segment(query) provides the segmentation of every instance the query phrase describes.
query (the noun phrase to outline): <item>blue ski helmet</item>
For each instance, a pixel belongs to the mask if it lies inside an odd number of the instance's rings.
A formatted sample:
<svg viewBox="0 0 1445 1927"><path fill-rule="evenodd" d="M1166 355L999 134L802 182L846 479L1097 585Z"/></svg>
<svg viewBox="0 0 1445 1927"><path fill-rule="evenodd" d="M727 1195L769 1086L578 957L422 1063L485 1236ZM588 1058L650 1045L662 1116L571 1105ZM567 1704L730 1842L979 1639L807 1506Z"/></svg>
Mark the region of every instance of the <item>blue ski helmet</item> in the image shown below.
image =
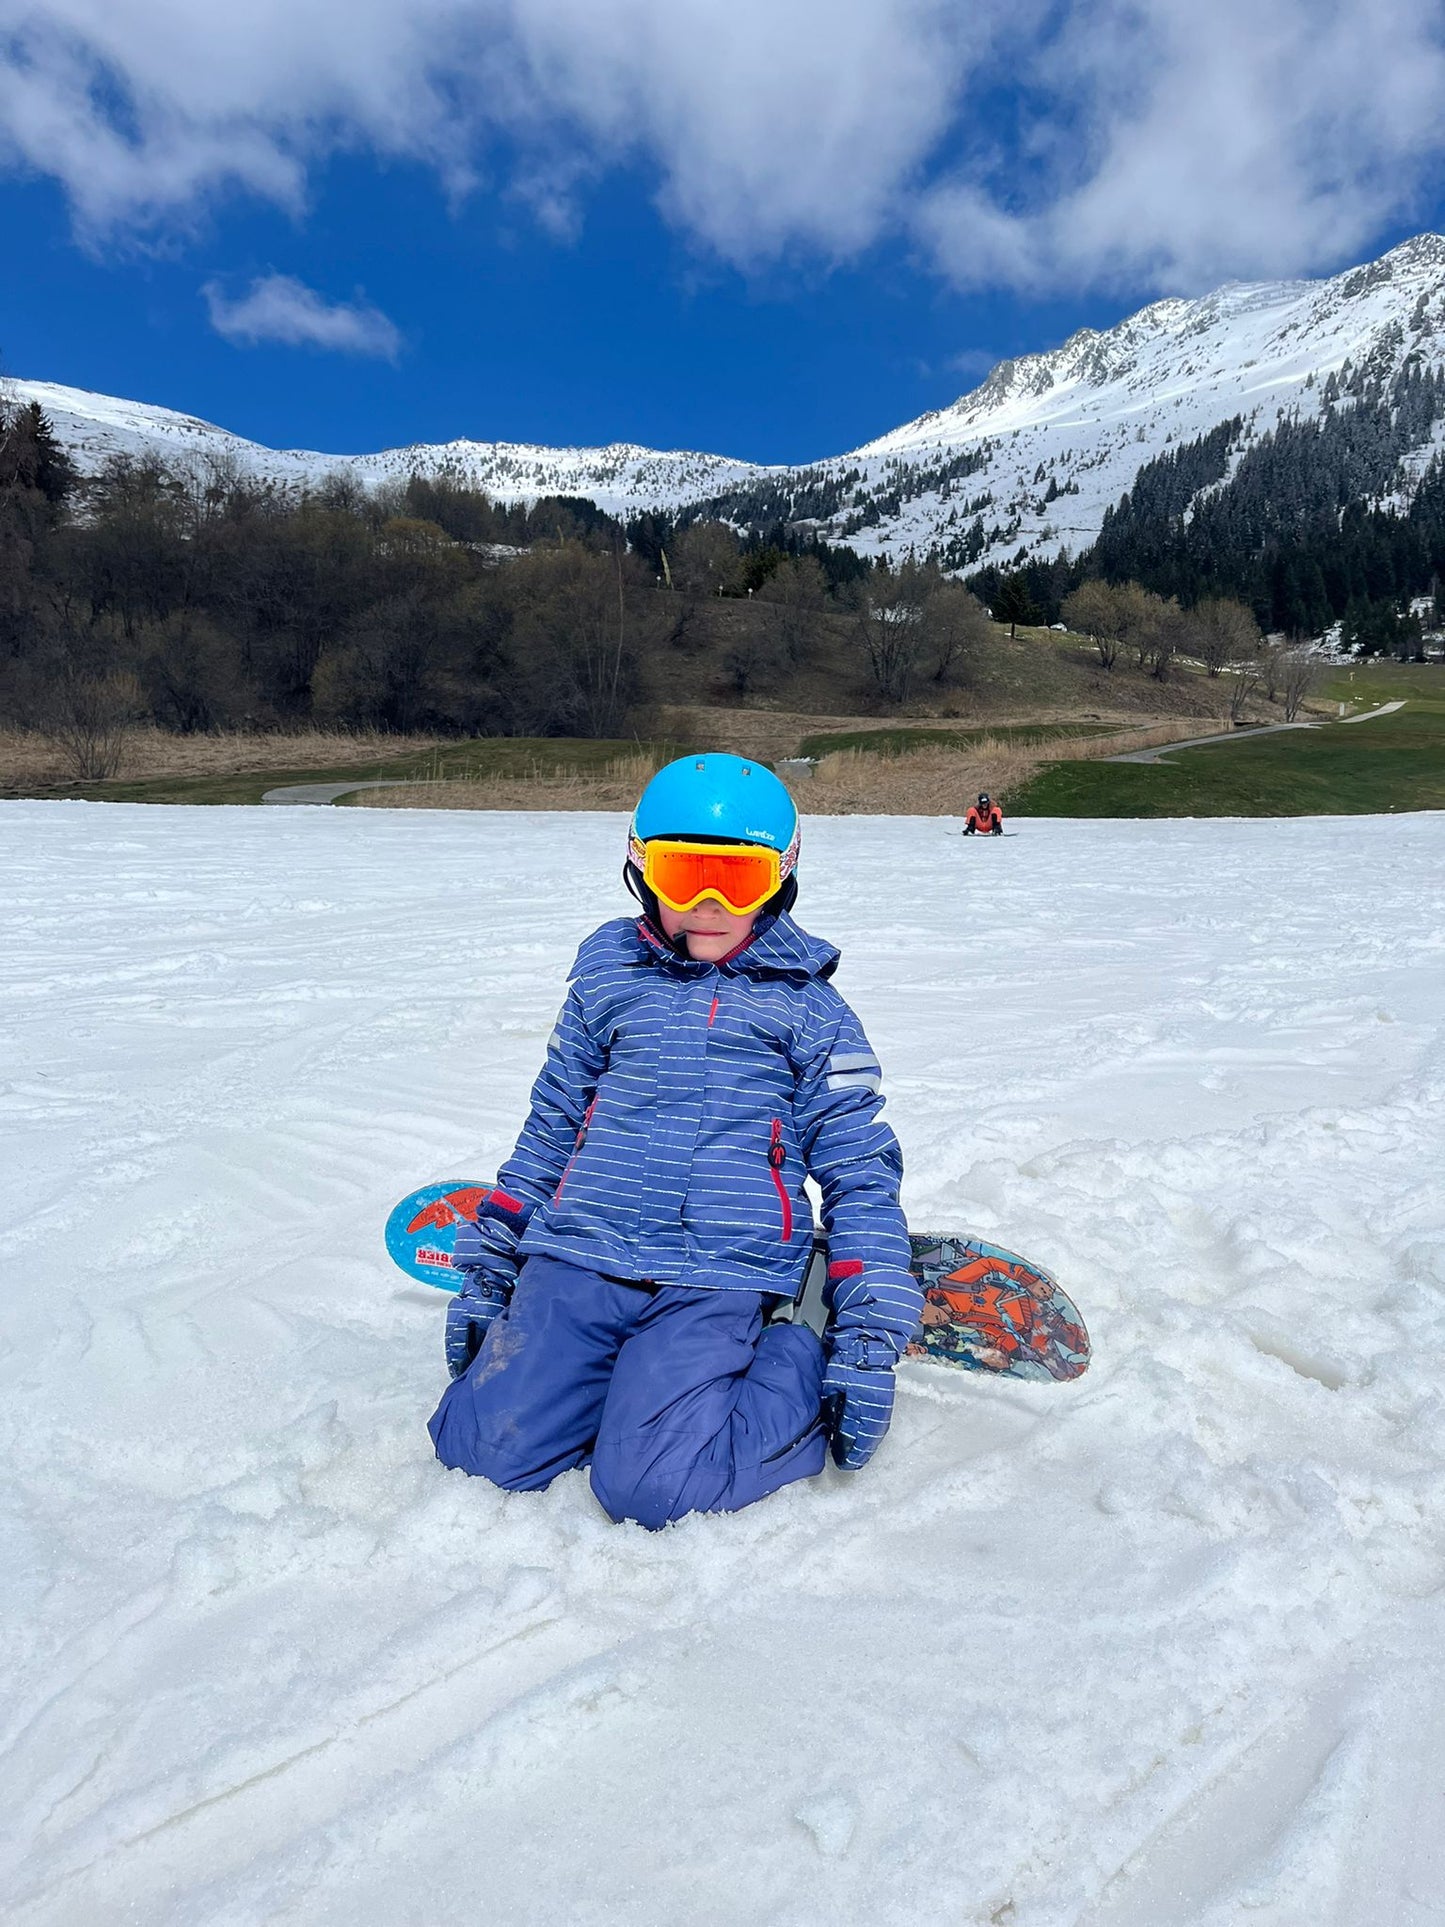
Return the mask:
<svg viewBox="0 0 1445 1927"><path fill-rule="evenodd" d="M783 886L764 909L775 914L790 907L796 896L795 870L800 846L800 826L796 805L784 784L765 766L727 753L709 753L679 758L661 769L646 786L636 807L629 833L628 882L656 922L657 906L641 888L641 845L654 838L697 838L757 844L779 852Z"/></svg>

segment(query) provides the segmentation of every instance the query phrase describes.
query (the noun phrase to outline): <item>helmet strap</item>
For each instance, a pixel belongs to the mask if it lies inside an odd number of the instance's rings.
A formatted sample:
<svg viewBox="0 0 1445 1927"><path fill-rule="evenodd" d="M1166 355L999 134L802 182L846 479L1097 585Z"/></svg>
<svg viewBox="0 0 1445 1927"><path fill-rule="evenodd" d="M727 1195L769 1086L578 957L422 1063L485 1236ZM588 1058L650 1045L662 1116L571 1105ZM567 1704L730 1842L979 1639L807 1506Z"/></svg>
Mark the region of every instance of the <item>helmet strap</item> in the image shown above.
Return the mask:
<svg viewBox="0 0 1445 1927"><path fill-rule="evenodd" d="M780 888L763 907L761 914L767 916L780 916L789 912L796 902L798 893L797 877L795 871L786 878Z"/></svg>
<svg viewBox="0 0 1445 1927"><path fill-rule="evenodd" d="M624 862L622 874L625 887L643 909L645 920L660 943L682 958L688 955L685 937L669 938L662 926L659 901L655 893L643 881L634 864L629 859Z"/></svg>

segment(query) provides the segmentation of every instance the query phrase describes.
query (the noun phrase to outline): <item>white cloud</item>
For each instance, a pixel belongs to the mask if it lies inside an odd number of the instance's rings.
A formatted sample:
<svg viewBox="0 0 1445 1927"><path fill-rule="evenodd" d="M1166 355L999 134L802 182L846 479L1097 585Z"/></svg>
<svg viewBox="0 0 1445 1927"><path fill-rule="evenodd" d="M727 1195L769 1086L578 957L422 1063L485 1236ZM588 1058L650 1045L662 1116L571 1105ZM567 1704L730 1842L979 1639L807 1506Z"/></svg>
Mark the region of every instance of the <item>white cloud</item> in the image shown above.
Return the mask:
<svg viewBox="0 0 1445 1927"><path fill-rule="evenodd" d="M203 287L212 326L226 339L245 346L272 343L309 346L358 355L394 359L403 345L399 331L383 312L364 303L331 304L292 276L273 274L256 279L240 298L230 298L216 281Z"/></svg>
<svg viewBox="0 0 1445 1927"><path fill-rule="evenodd" d="M916 206L915 227L953 278L963 284L1140 286L1185 291L1230 275L1282 276L1337 263L1367 248L1385 225L1413 214L1439 179L1445 132L1439 105L1445 84L1441 12L1431 0L1180 0L1094 0L1087 15L1073 14L1051 45L1036 52L1035 72L1059 112L1076 117L1074 165L1056 171L1043 194L1022 205L997 188L1008 157L996 156L989 174L946 180L925 190Z"/></svg>
<svg viewBox="0 0 1445 1927"><path fill-rule="evenodd" d="M1293 272L1335 264L1416 208L1445 151L1440 0L226 0L0 0L0 157L64 183L80 228L94 243L116 230L183 224L220 194L241 190L302 211L310 167L342 147L425 161L455 196L508 165L507 191L565 237L606 168L626 160L653 168L665 215L697 243L744 267L802 250L828 261L855 258L881 236L908 236L961 285L1190 287L1231 274ZM1035 126L1005 141L999 81L1026 88Z"/></svg>
<svg viewBox="0 0 1445 1927"><path fill-rule="evenodd" d="M950 372L972 379L983 379L1005 357L986 347L974 347L962 351L948 358L946 365Z"/></svg>

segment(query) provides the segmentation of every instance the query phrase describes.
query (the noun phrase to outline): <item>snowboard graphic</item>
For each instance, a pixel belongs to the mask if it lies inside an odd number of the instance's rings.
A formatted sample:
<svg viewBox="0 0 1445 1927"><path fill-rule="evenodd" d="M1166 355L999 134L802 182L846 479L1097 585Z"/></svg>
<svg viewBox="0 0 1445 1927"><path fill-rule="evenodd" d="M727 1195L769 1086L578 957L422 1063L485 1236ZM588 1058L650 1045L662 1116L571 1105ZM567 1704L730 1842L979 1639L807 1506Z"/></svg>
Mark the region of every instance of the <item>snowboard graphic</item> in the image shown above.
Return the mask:
<svg viewBox="0 0 1445 1927"><path fill-rule="evenodd" d="M1017 1254L975 1236L960 1234L911 1235L911 1269L924 1288L922 1325L908 1349L908 1357L965 1370L1036 1380L1067 1380L1083 1374L1089 1362L1090 1344L1081 1314L1048 1271ZM458 1288L451 1257L460 1224L471 1219L492 1187L477 1180L457 1179L428 1184L400 1201L388 1218L385 1235L388 1254L408 1276L449 1291ZM823 1268L814 1261L807 1278L818 1279Z"/></svg>
<svg viewBox="0 0 1445 1927"><path fill-rule="evenodd" d="M1091 1347L1080 1312L1047 1270L1004 1248L969 1234L910 1235L911 1270L925 1288L921 1329L908 1349L908 1356L966 1369L1037 1380L1068 1380L1087 1370Z"/></svg>
<svg viewBox="0 0 1445 1927"><path fill-rule="evenodd" d="M391 1212L385 1228L386 1250L395 1263L411 1277L446 1290L459 1289L458 1279L452 1268L452 1253L460 1223L474 1219L477 1209L493 1187L475 1180L459 1179L429 1184L406 1196Z"/></svg>

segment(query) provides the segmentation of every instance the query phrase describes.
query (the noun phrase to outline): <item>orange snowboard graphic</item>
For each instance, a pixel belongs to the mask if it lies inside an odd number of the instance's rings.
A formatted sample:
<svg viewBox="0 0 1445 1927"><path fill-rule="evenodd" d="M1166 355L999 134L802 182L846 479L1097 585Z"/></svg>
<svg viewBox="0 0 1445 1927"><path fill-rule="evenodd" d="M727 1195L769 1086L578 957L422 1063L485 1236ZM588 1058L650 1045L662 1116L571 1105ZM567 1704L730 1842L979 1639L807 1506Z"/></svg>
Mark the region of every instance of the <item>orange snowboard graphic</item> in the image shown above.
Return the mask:
<svg viewBox="0 0 1445 1927"><path fill-rule="evenodd" d="M908 1354L963 1368L1031 1378L1062 1380L1078 1377L1087 1367L1090 1347L1083 1321L1075 1306L1048 1272L1011 1252L978 1239L911 1237L912 1270L925 1288L920 1330Z"/></svg>
<svg viewBox="0 0 1445 1927"><path fill-rule="evenodd" d="M489 1187L473 1186L449 1192L444 1196L429 1200L405 1228L413 1235L425 1229L453 1227L459 1219L473 1220L481 1203L489 1194Z"/></svg>

